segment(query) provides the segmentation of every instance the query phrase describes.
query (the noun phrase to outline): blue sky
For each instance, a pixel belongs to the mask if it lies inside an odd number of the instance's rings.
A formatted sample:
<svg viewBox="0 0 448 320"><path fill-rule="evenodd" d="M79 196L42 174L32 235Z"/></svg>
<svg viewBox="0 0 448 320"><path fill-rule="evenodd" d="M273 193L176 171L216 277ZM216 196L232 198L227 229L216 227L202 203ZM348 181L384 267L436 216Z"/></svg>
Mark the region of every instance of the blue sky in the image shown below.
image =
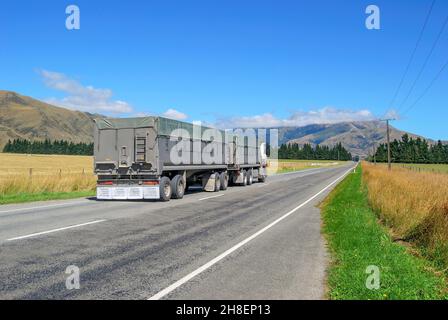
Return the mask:
<svg viewBox="0 0 448 320"><path fill-rule="evenodd" d="M119 116L130 116L146 114L164 114L189 121L200 120L223 126L254 124L259 125L279 125L363 119L383 116L387 110L413 49L432 0L358 1L335 0L327 1L204 0L162 1L24 1L3 1L0 13L0 89L11 90L59 105L81 110ZM448 117L447 93L448 73L447 68L425 97L399 121L393 123L396 127L435 139L448 139L447 121ZM394 107L398 109L424 61L448 13L448 1L437 0L419 49ZM448 26L429 62L403 110L419 96L448 58ZM65 27L65 8L72 3L80 7L82 29L69 31ZM381 9L381 30L367 30L365 26L365 8L372 3Z"/></svg>

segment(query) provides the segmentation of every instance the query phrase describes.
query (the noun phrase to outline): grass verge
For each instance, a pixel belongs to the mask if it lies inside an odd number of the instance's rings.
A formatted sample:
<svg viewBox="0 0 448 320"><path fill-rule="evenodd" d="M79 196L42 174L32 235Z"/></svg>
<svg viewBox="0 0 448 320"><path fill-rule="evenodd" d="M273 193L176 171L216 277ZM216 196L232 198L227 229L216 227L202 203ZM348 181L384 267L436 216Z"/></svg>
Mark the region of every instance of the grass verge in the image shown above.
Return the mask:
<svg viewBox="0 0 448 320"><path fill-rule="evenodd" d="M8 195L4 195L0 196L0 205L18 203L32 202L37 201L56 200L60 200L78 198L91 196L95 196L95 191L76 191L74 192L51 192L35 193L29 194L31 193L25 193Z"/></svg>
<svg viewBox="0 0 448 320"><path fill-rule="evenodd" d="M418 299L447 299L446 286L445 280L441 277L437 276L431 271L429 262L421 258L411 255L404 246L393 242L386 229L379 224L376 216L368 204L367 192L362 185L361 167L358 167L356 173L350 175L335 188L322 206L324 225L323 231L327 239L332 258L328 273L328 294L330 299L357 300ZM365 271L370 266L377 266L380 271L380 288L376 290L367 289L366 282L370 274Z"/></svg>

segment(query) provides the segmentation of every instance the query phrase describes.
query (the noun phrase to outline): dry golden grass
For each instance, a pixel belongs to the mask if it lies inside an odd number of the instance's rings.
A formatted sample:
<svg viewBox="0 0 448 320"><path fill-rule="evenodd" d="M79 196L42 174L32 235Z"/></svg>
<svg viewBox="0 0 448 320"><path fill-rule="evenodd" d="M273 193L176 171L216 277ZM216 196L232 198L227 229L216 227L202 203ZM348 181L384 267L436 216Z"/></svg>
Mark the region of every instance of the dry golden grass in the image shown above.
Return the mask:
<svg viewBox="0 0 448 320"><path fill-rule="evenodd" d="M49 192L65 192L86 191L93 190L96 184L96 178L93 174L93 158L86 156L38 155L0 154L0 196L10 195L24 193L31 194Z"/></svg>
<svg viewBox="0 0 448 320"><path fill-rule="evenodd" d="M86 173L93 174L93 157L89 156L78 156L56 155L38 155L16 154L12 154L0 153L0 175L29 175L31 168L32 170L32 175L43 175L75 173Z"/></svg>
<svg viewBox="0 0 448 320"><path fill-rule="evenodd" d="M448 267L448 175L442 173L422 172L415 172L404 168L394 167L390 173L385 165L375 165L363 162L363 180L368 189L368 195L371 206L377 211L384 222L391 227L399 238L417 243L434 258Z"/></svg>

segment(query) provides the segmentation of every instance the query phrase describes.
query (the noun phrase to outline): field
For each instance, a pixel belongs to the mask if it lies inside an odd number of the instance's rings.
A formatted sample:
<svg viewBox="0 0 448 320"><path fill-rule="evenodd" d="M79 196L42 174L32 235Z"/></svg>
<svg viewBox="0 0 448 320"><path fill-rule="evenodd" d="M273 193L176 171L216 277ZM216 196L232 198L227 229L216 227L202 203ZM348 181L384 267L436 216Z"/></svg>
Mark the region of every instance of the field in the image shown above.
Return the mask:
<svg viewBox="0 0 448 320"><path fill-rule="evenodd" d="M347 163L344 161L322 160L286 160L278 159L278 171L275 170L275 164L271 161L269 161L268 166L268 173L270 174L279 173L283 173L302 170L306 169L326 167L335 166L341 165Z"/></svg>
<svg viewBox="0 0 448 320"><path fill-rule="evenodd" d="M93 173L93 162L92 157L83 156L35 155L4 154L0 152L0 204L40 200L57 199L92 195L96 184L96 179Z"/></svg>
<svg viewBox="0 0 448 320"><path fill-rule="evenodd" d="M52 175L62 173L63 175L68 174L81 174L79 173L93 174L93 158L90 156L76 156L54 155L34 155L10 154L0 153L0 176L23 175L30 175L30 168L31 170L31 175Z"/></svg>
<svg viewBox="0 0 448 320"><path fill-rule="evenodd" d="M448 164L393 164L394 167L398 167L405 168L416 171L424 171L437 172L448 173Z"/></svg>
<svg viewBox="0 0 448 320"><path fill-rule="evenodd" d="M402 241L414 244L424 256L430 259L438 270L448 271L448 175L444 173L439 173L428 171L417 171L395 166L390 173L385 165L375 165L363 162L363 180L368 191L369 203L383 223L389 228L397 241Z"/></svg>
<svg viewBox="0 0 448 320"><path fill-rule="evenodd" d="M445 278L435 273L430 262L423 258L414 255L408 247L403 245L390 236L389 230L379 223L377 215L369 205L367 191L362 182L361 168L359 166L355 174L351 174L335 188L322 206L322 214L324 222L324 231L332 257L328 273L328 298L338 300L376 300L415 299L422 300L447 298ZM369 167L363 166L362 170L364 177L369 176L370 182L372 173ZM376 270L378 276L376 282L372 270ZM399 193L397 197L402 197L403 193Z"/></svg>

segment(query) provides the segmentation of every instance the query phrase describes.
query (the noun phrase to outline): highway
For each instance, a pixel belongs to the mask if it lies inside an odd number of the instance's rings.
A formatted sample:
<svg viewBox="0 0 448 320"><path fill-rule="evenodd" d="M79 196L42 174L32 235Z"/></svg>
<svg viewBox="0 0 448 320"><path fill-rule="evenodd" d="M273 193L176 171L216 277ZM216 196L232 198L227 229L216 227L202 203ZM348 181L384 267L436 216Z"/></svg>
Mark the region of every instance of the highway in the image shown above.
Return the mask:
<svg viewBox="0 0 448 320"><path fill-rule="evenodd" d="M181 200L172 200L167 203L155 201L97 201L93 199L81 199L0 206L0 299L324 299L325 269L329 261L321 231L320 211L316 207L353 167L351 163L340 167L313 169L269 177L266 183L243 187L233 187L218 193L191 191ZM66 289L67 266L77 266L80 271L80 289Z"/></svg>

